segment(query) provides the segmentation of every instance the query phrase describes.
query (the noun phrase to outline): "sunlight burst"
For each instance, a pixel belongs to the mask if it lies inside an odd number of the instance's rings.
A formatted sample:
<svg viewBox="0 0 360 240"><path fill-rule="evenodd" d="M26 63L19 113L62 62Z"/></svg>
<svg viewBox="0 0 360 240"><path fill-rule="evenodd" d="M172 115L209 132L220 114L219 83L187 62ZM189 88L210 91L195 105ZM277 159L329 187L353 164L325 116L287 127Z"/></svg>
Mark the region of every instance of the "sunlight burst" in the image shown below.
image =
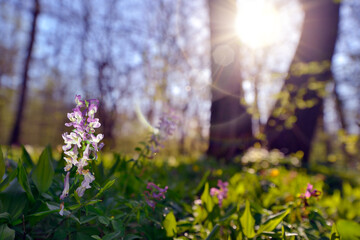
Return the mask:
<svg viewBox="0 0 360 240"><path fill-rule="evenodd" d="M238 3L238 15L236 20L235 27L237 34L242 42L246 45L250 47L255 49L265 47L270 45L274 43L280 39L280 26L281 22L279 13L271 3L267 1L261 0L254 0L250 1L246 0L239 0Z"/></svg>

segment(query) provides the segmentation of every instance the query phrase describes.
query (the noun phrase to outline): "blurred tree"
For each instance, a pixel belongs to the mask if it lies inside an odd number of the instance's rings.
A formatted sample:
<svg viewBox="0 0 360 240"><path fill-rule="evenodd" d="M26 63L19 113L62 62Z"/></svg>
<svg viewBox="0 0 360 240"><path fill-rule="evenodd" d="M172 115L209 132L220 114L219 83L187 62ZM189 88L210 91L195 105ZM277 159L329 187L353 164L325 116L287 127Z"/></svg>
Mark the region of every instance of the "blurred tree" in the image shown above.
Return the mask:
<svg viewBox="0 0 360 240"><path fill-rule="evenodd" d="M2 79L14 77L15 73L15 59L17 58L18 52L15 45L11 46L5 46L0 43L0 51L1 55L0 60L0 131L5 139L9 133L8 126L11 121L14 114L12 113L10 104L12 99L13 99L14 93L6 84L2 84ZM0 141L1 143L1 138Z"/></svg>
<svg viewBox="0 0 360 240"><path fill-rule="evenodd" d="M29 35L29 40L22 74L22 80L20 93L15 120L12 132L10 137L9 144L20 144L21 122L23 117L24 109L26 102L27 91L28 79L28 74L33 53L33 48L36 36L38 15L40 14L40 5L39 0L34 0L34 8L32 14L32 18L31 29Z"/></svg>
<svg viewBox="0 0 360 240"><path fill-rule="evenodd" d="M210 31L211 47L212 97L211 110L209 145L207 154L214 157L228 161L244 150L252 138L252 125L251 116L247 113L246 108L240 101L244 96L240 69L239 48L234 27L237 11L236 0L209 0Z"/></svg>
<svg viewBox="0 0 360 240"><path fill-rule="evenodd" d="M2 45L0 45L1 58L0 59L0 89L2 85L1 80L3 76L11 76L15 74L14 67L15 59L18 53L17 54L17 49L13 46L9 48L9 47Z"/></svg>
<svg viewBox="0 0 360 240"><path fill-rule="evenodd" d="M330 67L337 37L339 18L339 8L340 4L332 0L320 0L316 1L304 0L302 2L305 15L300 40L287 77L284 84L281 92L266 126L265 132L269 149L277 148L286 153L294 153L298 151L303 151L303 164L307 166L310 148L314 134L318 117L321 116L326 83L330 81L332 76Z"/></svg>
<svg viewBox="0 0 360 240"><path fill-rule="evenodd" d="M343 1L341 7L341 19L335 55L335 60L332 68L334 73L335 83L334 81L333 95L337 109L338 117L340 121L340 127L352 133L359 133L359 128L357 124L360 114L360 110L358 106L360 102L360 46L357 41L360 37L360 16L360 2L356 0L349 0L347 1Z"/></svg>

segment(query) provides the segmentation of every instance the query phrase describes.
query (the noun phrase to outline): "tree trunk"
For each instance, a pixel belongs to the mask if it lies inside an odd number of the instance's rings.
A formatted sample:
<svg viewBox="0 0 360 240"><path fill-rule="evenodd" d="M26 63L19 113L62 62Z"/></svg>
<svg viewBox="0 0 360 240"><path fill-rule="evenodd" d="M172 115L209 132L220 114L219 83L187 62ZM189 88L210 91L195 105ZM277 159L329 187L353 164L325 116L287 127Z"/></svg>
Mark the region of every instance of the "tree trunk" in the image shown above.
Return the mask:
<svg viewBox="0 0 360 240"><path fill-rule="evenodd" d="M267 137L268 147L271 149L279 149L285 153L294 153L301 150L304 154L303 159L303 166L307 166L308 162L311 143L316 127L317 120L322 111L323 99L323 95L326 83L331 80L331 61L333 54L337 37L339 17L339 10L340 4L332 0L323 0L311 1L303 0L305 16L301 35L299 43L281 94L282 98L278 100L265 128L265 133Z"/></svg>
<svg viewBox="0 0 360 240"><path fill-rule="evenodd" d="M335 105L336 111L340 125L341 128L346 131L348 130L348 127L345 118L345 114L343 108L343 102L339 95L338 91L338 86L335 79L333 79L334 84L333 91L333 96L335 100Z"/></svg>
<svg viewBox="0 0 360 240"><path fill-rule="evenodd" d="M107 61L102 61L98 63L98 72L97 81L100 93L100 102L99 113L100 123L102 124L102 128L104 136L103 142L105 143L105 148L108 149L112 149L115 145L115 139L113 135L113 130L115 125L116 115L116 105L112 105L112 109L107 109L104 99L104 97L106 94L105 83L106 85L105 81L109 81L108 80L105 75L105 71L109 64Z"/></svg>
<svg viewBox="0 0 360 240"><path fill-rule="evenodd" d="M32 21L30 34L26 57L24 65L22 77L22 81L20 93L20 98L18 104L17 111L15 119L15 123L12 132L9 143L10 145L15 144L17 145L20 144L21 122L22 118L23 118L24 108L26 101L27 89L28 77L28 73L32 57L33 49L34 44L36 36L37 20L38 16L40 13L40 5L39 0L34 0L33 18Z"/></svg>
<svg viewBox="0 0 360 240"><path fill-rule="evenodd" d="M246 111L246 107L240 103L243 96L242 83L239 58L239 49L238 40L235 34L234 25L236 17L236 0L209 0L210 31L211 35L211 60L212 82L212 97L210 127L209 146L207 153L210 156L229 161L246 148L252 138L252 128L251 117Z"/></svg>

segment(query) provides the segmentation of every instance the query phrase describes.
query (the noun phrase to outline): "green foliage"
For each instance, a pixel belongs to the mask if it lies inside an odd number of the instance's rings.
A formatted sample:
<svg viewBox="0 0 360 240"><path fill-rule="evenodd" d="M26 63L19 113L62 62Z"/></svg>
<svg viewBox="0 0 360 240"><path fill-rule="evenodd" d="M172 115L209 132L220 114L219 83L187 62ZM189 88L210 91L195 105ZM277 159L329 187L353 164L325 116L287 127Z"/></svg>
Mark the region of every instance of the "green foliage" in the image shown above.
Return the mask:
<svg viewBox="0 0 360 240"><path fill-rule="evenodd" d="M64 200L64 216L59 215L61 201L59 197L63 191L64 177L63 164L54 160L51 156L51 150L48 146L42 153L37 164L32 167L30 155L26 156L24 148L19 150L20 161L16 162L7 157L4 179L0 184L0 239L21 239L24 235L29 239L195 239L329 239L358 239L359 219L360 186L344 180L340 189L329 191L328 181L334 176L325 172L312 174L286 163L294 160L275 153L265 153L262 160L251 161L242 169L235 165L225 166L207 159L201 160L175 158L176 164L157 158L150 161L142 161L139 167L135 161L124 155L116 154L103 154L99 156L99 162L93 164L92 169L98 176L82 198L72 194ZM158 183L160 187L169 186L165 200L159 200L154 208L147 205L143 193L149 180ZM217 196L210 196L211 187L216 187L219 179L228 182L228 193L220 207ZM318 200L314 197L307 200L307 207L299 196L305 192L308 182L322 193ZM71 185L78 180L74 171L71 175ZM269 162L268 168L264 168L264 159ZM254 151L248 158L257 156ZM285 164L288 168L282 167L280 163ZM328 222L337 222L330 226Z"/></svg>
<svg viewBox="0 0 360 240"><path fill-rule="evenodd" d="M163 225L166 231L166 236L169 237L173 237L175 236L177 232L176 227L176 220L174 215L173 212L169 212L166 216L163 222Z"/></svg>
<svg viewBox="0 0 360 240"><path fill-rule="evenodd" d="M359 228L360 230L360 224L356 222L347 220L340 219L336 224L338 232L339 236L340 234L341 239L352 239L357 240L355 239L360 239L360 233Z"/></svg>
<svg viewBox="0 0 360 240"><path fill-rule="evenodd" d="M30 167L33 167L34 165L34 164L29 154L23 145L21 148L22 150L21 159L23 162L25 164Z"/></svg>
<svg viewBox="0 0 360 240"><path fill-rule="evenodd" d="M220 228L221 227L217 224L216 224L213 229L210 233L209 236L205 239L207 240L216 239L215 237L218 232Z"/></svg>
<svg viewBox="0 0 360 240"><path fill-rule="evenodd" d="M340 236L335 223L332 225L332 229L330 235L330 240L333 240L340 239Z"/></svg>
<svg viewBox="0 0 360 240"><path fill-rule="evenodd" d="M257 232L257 234L260 234L264 232L273 231L280 223L290 212L290 210L289 208L284 211L274 215L274 216L269 217L269 218L265 223L261 225Z"/></svg>
<svg viewBox="0 0 360 240"><path fill-rule="evenodd" d="M251 214L250 208L250 204L248 200L246 201L245 210L241 218L240 219L242 230L245 236L249 238L253 238L255 235L254 227L255 225L255 220Z"/></svg>
<svg viewBox="0 0 360 240"><path fill-rule="evenodd" d="M207 183L206 182L203 193L201 196L201 200L204 204L206 209L207 209L208 212L212 212L214 205L214 203L212 197L210 196L209 189L209 184Z"/></svg>
<svg viewBox="0 0 360 240"><path fill-rule="evenodd" d="M5 240L13 240L15 237L15 232L14 230L9 228L6 224L2 224L1 226L0 224L0 239Z"/></svg>
<svg viewBox="0 0 360 240"><path fill-rule="evenodd" d="M51 186L54 175L54 170L51 161L52 160L50 147L48 145L41 154L38 163L34 169L33 171L32 178L37 188L40 192L46 192L49 188Z"/></svg>
<svg viewBox="0 0 360 240"><path fill-rule="evenodd" d="M18 181L22 187L25 191L29 200L33 203L35 200L31 190L30 186L26 172L26 171L23 165L22 166L22 162L19 162L17 170L18 170L18 175L17 173Z"/></svg>

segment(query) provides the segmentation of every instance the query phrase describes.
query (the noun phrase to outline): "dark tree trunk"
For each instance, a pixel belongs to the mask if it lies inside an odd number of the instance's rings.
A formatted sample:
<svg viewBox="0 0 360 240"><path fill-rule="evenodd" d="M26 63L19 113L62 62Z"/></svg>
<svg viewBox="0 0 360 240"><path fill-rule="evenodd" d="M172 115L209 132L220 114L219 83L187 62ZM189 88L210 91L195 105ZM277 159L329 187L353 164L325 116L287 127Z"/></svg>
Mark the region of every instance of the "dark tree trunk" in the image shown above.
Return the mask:
<svg viewBox="0 0 360 240"><path fill-rule="evenodd" d="M9 143L10 145L14 144L18 145L20 142L21 123L23 116L25 103L26 103L27 88L28 78L28 73L32 57L34 43L35 43L36 34L37 26L37 19L40 12L40 5L39 0L34 0L33 18L32 21L30 34L26 57L23 70L22 76L22 80L19 100L15 119L15 123L13 128Z"/></svg>
<svg viewBox="0 0 360 240"><path fill-rule="evenodd" d="M304 153L303 162L303 167L308 164L311 142L313 138L318 118L322 113L323 97L322 93L325 89L325 83L331 80L331 61L333 54L337 37L339 17L339 4L332 0L323 0L311 1L303 0L305 16L300 40L286 80L282 89L285 97L287 93L288 101L284 101L278 100L265 128L265 133L267 137L268 147L271 149L277 148L287 154L301 151ZM292 126L287 125L289 120L297 120Z"/></svg>
<svg viewBox="0 0 360 240"><path fill-rule="evenodd" d="M210 21L211 44L212 98L210 126L209 147L207 153L210 156L229 161L246 148L252 138L252 128L251 117L247 112L245 106L240 103L243 96L242 83L239 58L239 47L237 38L235 35L234 26L236 15L236 0L209 0L209 11Z"/></svg>

